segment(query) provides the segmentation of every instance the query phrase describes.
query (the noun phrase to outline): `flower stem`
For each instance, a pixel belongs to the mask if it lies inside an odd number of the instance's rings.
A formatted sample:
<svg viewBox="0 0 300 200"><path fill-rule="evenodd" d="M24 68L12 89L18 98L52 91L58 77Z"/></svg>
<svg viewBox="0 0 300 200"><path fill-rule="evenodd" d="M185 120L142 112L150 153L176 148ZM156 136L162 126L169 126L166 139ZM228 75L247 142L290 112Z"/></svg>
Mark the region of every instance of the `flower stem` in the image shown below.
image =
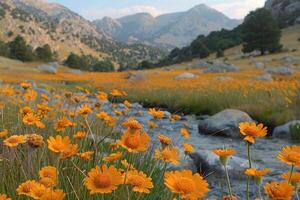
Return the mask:
<svg viewBox="0 0 300 200"><path fill-rule="evenodd" d="M289 182L290 184L292 176L294 169L294 165L292 165L290 173L289 179L288 183Z"/></svg>
<svg viewBox="0 0 300 200"><path fill-rule="evenodd" d="M232 199L233 195L232 196L232 191L229 177L227 165L224 165L225 170L226 178L228 188L229 196L230 194L230 199Z"/></svg>
<svg viewBox="0 0 300 200"><path fill-rule="evenodd" d="M253 167L252 166L251 157L251 153L250 144L251 143L247 142L247 155L249 164L249 168ZM247 200L249 200L249 190L250 184L249 186L250 182L250 178L248 175L247 179L246 194L246 196Z"/></svg>
<svg viewBox="0 0 300 200"><path fill-rule="evenodd" d="M261 199L264 199L262 198L261 189L261 185L258 185L258 191L260 200Z"/></svg>
<svg viewBox="0 0 300 200"><path fill-rule="evenodd" d="M299 197L298 190L297 186L295 190L297 200L300 200Z"/></svg>

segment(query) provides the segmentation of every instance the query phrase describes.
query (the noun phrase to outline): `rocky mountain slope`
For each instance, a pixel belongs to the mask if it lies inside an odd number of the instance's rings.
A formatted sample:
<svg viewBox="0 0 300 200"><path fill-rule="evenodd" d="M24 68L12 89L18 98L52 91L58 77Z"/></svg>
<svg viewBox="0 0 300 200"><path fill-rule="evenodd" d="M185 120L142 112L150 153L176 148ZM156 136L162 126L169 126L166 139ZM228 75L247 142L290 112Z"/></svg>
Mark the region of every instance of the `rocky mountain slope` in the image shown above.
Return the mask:
<svg viewBox="0 0 300 200"><path fill-rule="evenodd" d="M48 3L42 0L0 0L0 39L7 42L12 40L18 35L23 36L30 45L34 48L45 44L49 44L53 50L57 51L60 60L64 59L72 52L79 54L89 54L104 59L108 59L116 63L120 63L130 65L145 59L151 59L156 60L160 58L161 54L160 50L147 46L138 44L132 45L124 44L116 41L104 32L98 29L90 22L79 15L64 7L58 4Z"/></svg>
<svg viewBox="0 0 300 200"><path fill-rule="evenodd" d="M194 7L187 11L161 15L157 17L154 17L147 13L140 13L116 19L106 17L100 20L96 20L93 22L98 28L98 29L118 40L128 43L142 42L146 44L153 44L162 47L162 46L171 48L184 46L188 44L200 34L206 35L212 31L219 30L223 28L227 29L231 29L237 26L240 22L239 20L231 19L219 12L203 4Z"/></svg>
<svg viewBox="0 0 300 200"><path fill-rule="evenodd" d="M279 22L282 27L285 27L297 24L300 24L300 1L298 0L267 0L265 4L265 8L271 11L273 15L277 18Z"/></svg>

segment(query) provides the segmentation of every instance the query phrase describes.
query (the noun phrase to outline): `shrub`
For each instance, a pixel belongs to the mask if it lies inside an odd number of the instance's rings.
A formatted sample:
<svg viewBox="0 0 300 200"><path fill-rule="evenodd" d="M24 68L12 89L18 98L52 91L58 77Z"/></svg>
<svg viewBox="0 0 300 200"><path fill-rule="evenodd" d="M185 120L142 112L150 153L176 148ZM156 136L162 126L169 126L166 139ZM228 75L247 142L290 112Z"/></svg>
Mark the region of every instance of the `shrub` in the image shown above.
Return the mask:
<svg viewBox="0 0 300 200"><path fill-rule="evenodd" d="M297 124L294 124L289 127L290 131L290 134L292 141L299 142L300 142L300 123L295 123Z"/></svg>
<svg viewBox="0 0 300 200"><path fill-rule="evenodd" d="M34 60L34 55L32 51L32 47L26 44L26 42L23 37L19 36L17 36L12 42L8 43L8 44L10 51L10 56L11 58L23 61L30 61Z"/></svg>
<svg viewBox="0 0 300 200"><path fill-rule="evenodd" d="M224 57L224 51L220 49L217 51L216 58Z"/></svg>
<svg viewBox="0 0 300 200"><path fill-rule="evenodd" d="M94 65L93 65L92 69L93 71L104 72L114 71L114 65L109 61L99 61Z"/></svg>
<svg viewBox="0 0 300 200"><path fill-rule="evenodd" d="M38 47L35 51L36 56L38 60L49 62L49 61L53 61L54 58L52 57L54 57L50 47L48 44L45 45L41 47Z"/></svg>

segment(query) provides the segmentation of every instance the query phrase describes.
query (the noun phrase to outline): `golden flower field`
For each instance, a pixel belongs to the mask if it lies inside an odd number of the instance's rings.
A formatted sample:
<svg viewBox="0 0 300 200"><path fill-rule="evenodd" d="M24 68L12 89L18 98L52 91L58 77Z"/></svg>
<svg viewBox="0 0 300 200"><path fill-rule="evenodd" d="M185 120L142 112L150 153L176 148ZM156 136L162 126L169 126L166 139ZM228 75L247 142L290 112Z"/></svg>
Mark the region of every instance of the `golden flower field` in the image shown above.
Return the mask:
<svg viewBox="0 0 300 200"><path fill-rule="evenodd" d="M183 143L179 146L174 145L172 139L160 133L159 121L164 117L165 112L155 108L149 108L148 112L152 117L147 125L156 132L160 146L153 145L153 140L147 132L141 123L128 114L132 105L128 100L123 101L125 106L121 111L116 109L116 102L127 98L131 95L124 91L130 83L124 85L123 91L119 89L90 91L77 86L70 91L64 88L53 90L48 94L40 94L34 91L31 83L22 82L18 84L7 84L0 87L0 113L1 117L0 136L0 200L18 199L59 200L65 199L74 200L92 199L127 200L164 200L187 199L191 200L208 199L216 199L208 195L211 188L204 175L200 173L193 173L190 169L180 168L171 170L170 166L179 166L191 154L195 151L189 140L189 133L183 123L180 133L174 133L183 138ZM290 171L278 176L276 181L265 183L262 178L271 172L266 165L259 169L252 167L252 159L256 156L251 154L256 142L268 134L268 128L262 124L244 122L239 125L241 135L244 139L245 147L248 157L248 169L244 171L247 182L243 197L234 196L236 191L231 186L230 175L227 169L229 158L235 154L237 150L224 146L211 151L220 158L220 164L224 167L227 186L227 193L220 193L221 199L249 199L249 188L256 186L259 192L252 199L291 200L298 197L298 189L300 185L300 145L291 145L278 150L278 161L283 163L290 167ZM290 107L293 101L287 102L285 98L292 98L299 87L298 82L294 80L284 80L272 83L276 92L282 96L282 106ZM271 91L257 83L253 83L253 89L266 93L272 98ZM176 86L167 84L174 81L167 80L160 83L161 87L170 90ZM169 117L170 123L180 119L180 115L174 114ZM240 90L246 88L241 80L238 85L232 88ZM106 101L110 99L109 108L110 112L102 109ZM216 90L224 90L227 88L215 83ZM104 79L89 84L105 84ZM250 88L247 93L243 93L245 98L251 95ZM123 74L107 74L112 78ZM182 87L189 87L189 83L183 83ZM144 90L150 86L139 85ZM59 75L49 77L58 80ZM199 88L201 82L195 81ZM179 153L182 148L184 156Z"/></svg>

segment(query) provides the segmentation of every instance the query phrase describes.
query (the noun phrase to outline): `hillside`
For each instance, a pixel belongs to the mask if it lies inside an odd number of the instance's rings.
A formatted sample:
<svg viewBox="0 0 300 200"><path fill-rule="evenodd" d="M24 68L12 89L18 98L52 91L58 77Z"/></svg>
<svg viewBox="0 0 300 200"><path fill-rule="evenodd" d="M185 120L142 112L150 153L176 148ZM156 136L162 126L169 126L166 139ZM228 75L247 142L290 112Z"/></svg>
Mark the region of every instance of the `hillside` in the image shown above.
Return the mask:
<svg viewBox="0 0 300 200"><path fill-rule="evenodd" d="M231 19L219 12L203 4L200 4L187 11L167 14L154 17L147 13L140 13L116 19L106 17L100 20L95 20L93 23L97 26L100 31L102 31L116 39L128 43L132 43L141 42L157 46L170 48L177 47L182 47L188 44L196 37L200 34L206 35L213 31L219 30L223 28L231 29L237 26L241 22L238 20Z"/></svg>
<svg viewBox="0 0 300 200"><path fill-rule="evenodd" d="M0 5L0 26L4 28L0 28L0 39L6 42L12 40L18 35L23 36L30 45L34 48L45 44L49 44L53 50L57 52L60 60L64 59L72 52L79 54L89 54L102 59L106 58L116 63L129 64L133 64L145 59L152 59L156 60L160 58L161 52L154 48L143 45L127 45L116 41L106 34L98 29L90 22L79 15L64 7L58 4L48 3L41 0L1 0Z"/></svg>

